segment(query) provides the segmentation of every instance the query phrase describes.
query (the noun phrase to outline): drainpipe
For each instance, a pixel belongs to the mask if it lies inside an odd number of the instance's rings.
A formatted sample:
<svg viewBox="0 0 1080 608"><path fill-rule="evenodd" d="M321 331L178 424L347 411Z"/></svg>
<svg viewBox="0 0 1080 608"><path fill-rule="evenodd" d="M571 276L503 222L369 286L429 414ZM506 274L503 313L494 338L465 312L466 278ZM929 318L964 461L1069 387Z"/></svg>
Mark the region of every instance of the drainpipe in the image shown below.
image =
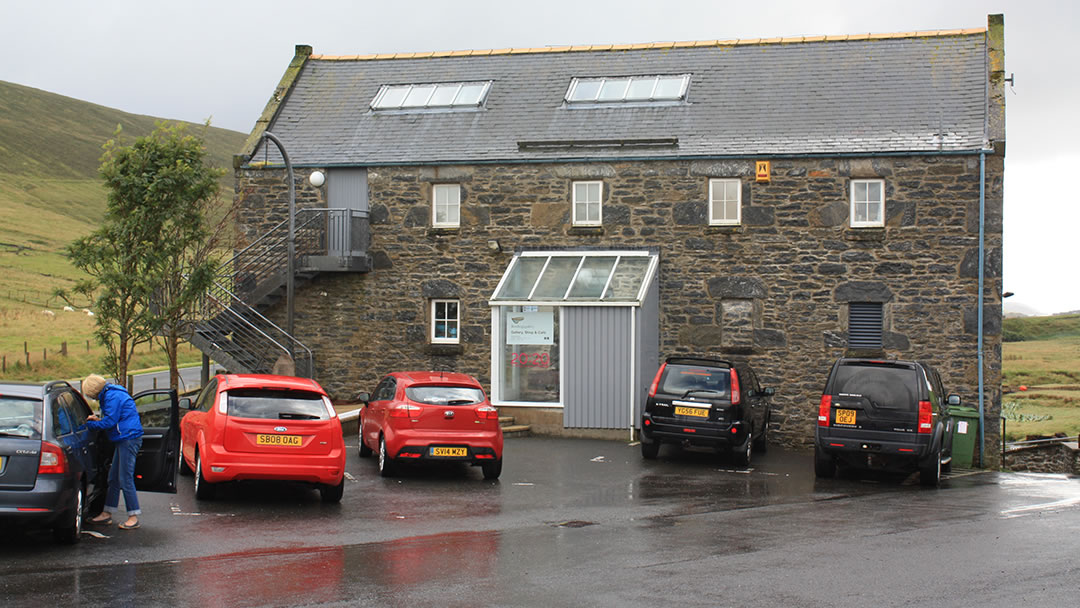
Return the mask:
<svg viewBox="0 0 1080 608"><path fill-rule="evenodd" d="M984 461L985 421L984 398L984 319L985 243L985 162L986 150L980 150L979 155L980 162L979 175L980 184L979 195L979 234L978 267L977 342L978 382L979 440L978 457L979 468L983 468Z"/></svg>

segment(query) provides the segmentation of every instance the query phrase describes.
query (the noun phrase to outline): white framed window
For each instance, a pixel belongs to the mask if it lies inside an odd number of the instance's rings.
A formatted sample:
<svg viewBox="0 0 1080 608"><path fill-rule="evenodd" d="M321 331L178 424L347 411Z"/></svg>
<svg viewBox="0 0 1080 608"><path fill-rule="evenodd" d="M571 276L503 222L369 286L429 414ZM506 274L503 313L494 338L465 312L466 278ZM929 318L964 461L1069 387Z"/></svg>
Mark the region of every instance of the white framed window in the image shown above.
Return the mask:
<svg viewBox="0 0 1080 608"><path fill-rule="evenodd" d="M677 102L685 100L690 74L660 75L584 78L573 77L564 98L569 105L594 104Z"/></svg>
<svg viewBox="0 0 1080 608"><path fill-rule="evenodd" d="M578 181L573 183L573 226L598 226L602 224L602 199L603 181Z"/></svg>
<svg viewBox="0 0 1080 608"><path fill-rule="evenodd" d="M433 189L433 227L458 227L460 223L460 184L434 184Z"/></svg>
<svg viewBox="0 0 1080 608"><path fill-rule="evenodd" d="M850 227L883 227L885 214L885 185L883 179L859 179L851 181L851 195Z"/></svg>
<svg viewBox="0 0 1080 608"><path fill-rule="evenodd" d="M737 179L709 179L709 225L741 225L741 180Z"/></svg>
<svg viewBox="0 0 1080 608"><path fill-rule="evenodd" d="M432 300L431 312L432 316L432 331L431 342L439 344L459 344L460 312L460 300Z"/></svg>
<svg viewBox="0 0 1080 608"><path fill-rule="evenodd" d="M425 84L383 85L369 105L372 110L380 111L385 110L474 109L482 106L491 87L492 81L473 82L433 83Z"/></svg>

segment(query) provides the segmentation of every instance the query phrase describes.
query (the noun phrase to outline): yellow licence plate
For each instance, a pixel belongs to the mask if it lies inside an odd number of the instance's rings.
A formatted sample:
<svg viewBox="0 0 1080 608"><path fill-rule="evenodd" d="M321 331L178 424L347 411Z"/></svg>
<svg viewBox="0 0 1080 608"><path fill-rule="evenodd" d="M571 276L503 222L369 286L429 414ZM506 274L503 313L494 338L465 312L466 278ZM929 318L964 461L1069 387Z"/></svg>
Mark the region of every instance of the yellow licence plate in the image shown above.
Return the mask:
<svg viewBox="0 0 1080 608"><path fill-rule="evenodd" d="M835 420L836 424L854 425L856 422L856 410L838 409L836 411Z"/></svg>
<svg viewBox="0 0 1080 608"><path fill-rule="evenodd" d="M468 455L468 449L465 447L431 447L430 450L429 455L433 457L464 457Z"/></svg>
<svg viewBox="0 0 1080 608"><path fill-rule="evenodd" d="M302 445L302 437L294 435L281 435L257 434L256 439L256 445L286 446L294 446L298 447Z"/></svg>
<svg viewBox="0 0 1080 608"><path fill-rule="evenodd" d="M675 414L678 415L707 418L710 410L702 408L677 406L675 408Z"/></svg>

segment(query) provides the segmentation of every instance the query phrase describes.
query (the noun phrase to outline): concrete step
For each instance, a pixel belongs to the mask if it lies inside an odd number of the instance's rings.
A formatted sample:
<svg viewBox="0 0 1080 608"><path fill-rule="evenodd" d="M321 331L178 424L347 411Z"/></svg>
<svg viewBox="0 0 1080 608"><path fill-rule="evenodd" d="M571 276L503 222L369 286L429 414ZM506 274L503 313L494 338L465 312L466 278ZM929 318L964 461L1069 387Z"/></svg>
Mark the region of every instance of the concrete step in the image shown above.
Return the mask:
<svg viewBox="0 0 1080 608"><path fill-rule="evenodd" d="M507 425L512 425L514 422L514 416L500 416L498 420L499 420L500 425L506 426Z"/></svg>
<svg viewBox="0 0 1080 608"><path fill-rule="evenodd" d="M504 438L513 437L524 437L530 435L530 425L504 425L502 428Z"/></svg>

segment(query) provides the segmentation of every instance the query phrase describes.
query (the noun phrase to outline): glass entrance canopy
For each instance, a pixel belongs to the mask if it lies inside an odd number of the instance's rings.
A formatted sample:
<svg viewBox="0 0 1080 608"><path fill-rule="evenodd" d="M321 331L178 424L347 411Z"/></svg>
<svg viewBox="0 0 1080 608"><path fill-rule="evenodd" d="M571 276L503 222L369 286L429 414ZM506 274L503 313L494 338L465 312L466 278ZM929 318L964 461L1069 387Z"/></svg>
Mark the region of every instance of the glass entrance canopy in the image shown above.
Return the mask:
<svg viewBox="0 0 1080 608"><path fill-rule="evenodd" d="M526 251L516 253L504 273L489 303L493 305L565 304L570 305L640 305L651 278L655 274L659 255L651 251L615 250L573 251Z"/></svg>

